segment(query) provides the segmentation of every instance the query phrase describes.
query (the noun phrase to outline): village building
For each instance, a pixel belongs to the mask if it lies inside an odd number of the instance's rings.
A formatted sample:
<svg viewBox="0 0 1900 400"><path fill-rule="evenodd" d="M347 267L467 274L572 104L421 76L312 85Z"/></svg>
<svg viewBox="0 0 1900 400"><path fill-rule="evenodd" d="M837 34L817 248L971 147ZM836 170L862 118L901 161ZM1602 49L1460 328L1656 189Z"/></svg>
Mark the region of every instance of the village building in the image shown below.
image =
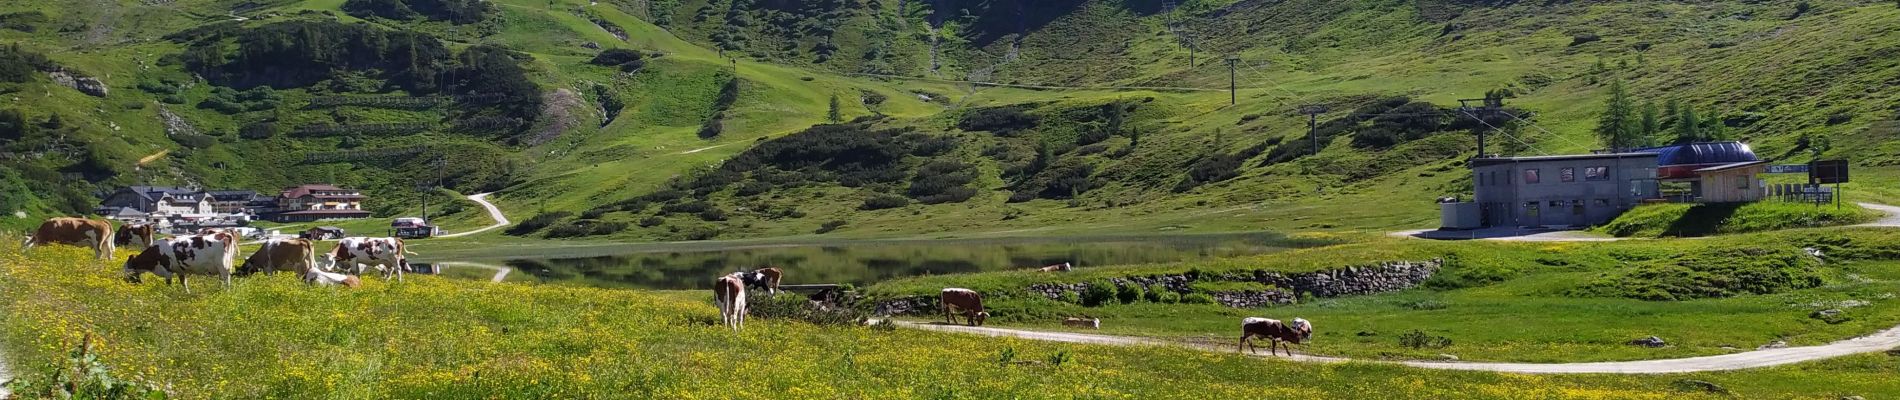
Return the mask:
<svg viewBox="0 0 1900 400"><path fill-rule="evenodd" d="M276 207L276 202L273 197L262 195L255 191L249 190L215 190L206 192L211 198L211 207L214 212L222 214L263 214L273 211Z"/></svg>
<svg viewBox="0 0 1900 400"><path fill-rule="evenodd" d="M1606 153L1526 157L1484 157L1470 160L1474 194L1471 202L1441 202L1441 229L1473 229L1491 227L1567 227L1601 225L1640 204L1667 201L1707 203L1760 201L1766 193L1759 175L1766 170L1766 162L1759 159L1745 143L1717 142L1648 148Z"/></svg>
<svg viewBox="0 0 1900 400"><path fill-rule="evenodd" d="M100 214L123 219L141 219L150 218L155 215L165 216L174 215L201 216L215 213L211 200L205 191L197 189L159 186L132 186L117 190L105 197L100 206L95 211Z"/></svg>
<svg viewBox="0 0 1900 400"><path fill-rule="evenodd" d="M276 198L278 211L268 217L272 220L282 222L295 222L337 219L369 218L371 213L363 209L361 203L367 198L358 190L341 188L327 184L309 184L287 188Z"/></svg>

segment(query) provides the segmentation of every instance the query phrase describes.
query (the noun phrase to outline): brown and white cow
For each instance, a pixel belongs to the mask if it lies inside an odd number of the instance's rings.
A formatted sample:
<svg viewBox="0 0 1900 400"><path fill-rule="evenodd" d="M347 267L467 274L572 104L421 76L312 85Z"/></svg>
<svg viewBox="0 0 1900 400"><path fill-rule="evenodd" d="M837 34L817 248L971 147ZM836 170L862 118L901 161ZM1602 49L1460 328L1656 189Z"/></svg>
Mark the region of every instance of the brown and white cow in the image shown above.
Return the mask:
<svg viewBox="0 0 1900 400"><path fill-rule="evenodd" d="M23 247L30 248L38 245L57 244L65 244L93 248L97 259L111 259L114 251L113 229L108 221L66 217L50 218L43 222L31 237L27 238Z"/></svg>
<svg viewBox="0 0 1900 400"><path fill-rule="evenodd" d="M753 287L766 289L769 294L775 294L782 278L783 273L779 268L773 267L769 267L749 272L736 272L730 275L740 279L749 288Z"/></svg>
<svg viewBox="0 0 1900 400"><path fill-rule="evenodd" d="M955 314L962 314L969 326L981 326L990 314L985 311L982 301L981 295L971 289L957 288L946 288L941 290L941 304L946 316L947 322L951 324L956 324Z"/></svg>
<svg viewBox="0 0 1900 400"><path fill-rule="evenodd" d="M219 277L225 287L229 287L233 270L232 266L238 246L236 236L226 233L179 236L159 240L136 256L125 261L123 273L128 281L138 282L141 275L148 272L166 278L167 284L175 274L186 291L190 292L186 275L195 274Z"/></svg>
<svg viewBox="0 0 1900 400"><path fill-rule="evenodd" d="M121 226L114 234L114 245L119 248L136 249L144 249L153 244L156 237L156 224L126 224Z"/></svg>
<svg viewBox="0 0 1900 400"><path fill-rule="evenodd" d="M747 310L745 285L739 278L728 275L717 279L714 284L715 303L721 314L722 322L728 326L736 332L742 328Z"/></svg>
<svg viewBox="0 0 1900 400"><path fill-rule="evenodd" d="M315 268L311 268L302 274L302 279L307 283L311 285L322 286L342 286L352 288L356 288L361 286L361 282L358 277L344 274L324 271Z"/></svg>
<svg viewBox="0 0 1900 400"><path fill-rule="evenodd" d="M261 272L266 273L274 273L278 271L292 271L302 276L319 265L316 260L316 253L313 242L307 239L295 238L293 239L270 239L263 242L258 250L250 255L236 271L238 275L243 276Z"/></svg>
<svg viewBox="0 0 1900 400"><path fill-rule="evenodd" d="M1313 331L1312 324L1306 320L1296 317L1291 323L1284 323L1278 320L1263 318L1250 317L1243 319L1242 329L1243 333L1239 343L1256 353L1258 348L1253 346L1252 337L1264 337L1270 339L1270 355L1279 347L1281 342L1287 342L1286 351L1287 356L1292 356L1290 349L1292 344L1300 344L1310 339Z"/></svg>
<svg viewBox="0 0 1900 400"><path fill-rule="evenodd" d="M1046 266L1039 269L1042 272L1067 272L1072 269L1072 265L1069 261L1064 263Z"/></svg>
<svg viewBox="0 0 1900 400"><path fill-rule="evenodd" d="M354 275L362 275L368 266L374 265L386 280L393 276L399 282L403 280L403 273L410 267L404 254L413 254L406 251L402 240L397 238L346 237L338 240L337 245L324 256L324 270L342 272Z"/></svg>

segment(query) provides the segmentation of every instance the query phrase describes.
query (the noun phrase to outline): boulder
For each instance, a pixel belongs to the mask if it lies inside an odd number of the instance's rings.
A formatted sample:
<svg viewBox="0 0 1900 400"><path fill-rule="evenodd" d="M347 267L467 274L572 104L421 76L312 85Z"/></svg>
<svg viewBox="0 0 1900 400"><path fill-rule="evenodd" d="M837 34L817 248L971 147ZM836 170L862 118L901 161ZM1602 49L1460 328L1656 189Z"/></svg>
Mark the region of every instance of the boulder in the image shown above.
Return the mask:
<svg viewBox="0 0 1900 400"><path fill-rule="evenodd" d="M96 78L73 75L65 71L54 71L48 73L49 77L56 83L74 89L91 96L100 97L106 97L110 89L100 80Z"/></svg>
<svg viewBox="0 0 1900 400"><path fill-rule="evenodd" d="M1784 348L1788 347L1788 343L1783 340L1775 340L1769 343L1758 347L1757 350L1774 349Z"/></svg>
<svg viewBox="0 0 1900 400"><path fill-rule="evenodd" d="M1666 342L1661 338L1654 336L1649 336L1651 337L1642 338L1630 341L1629 344L1634 345L1653 348L1663 347L1666 346Z"/></svg>
<svg viewBox="0 0 1900 400"><path fill-rule="evenodd" d="M1853 319L1840 309L1825 309L1816 311L1810 314L1810 317L1816 319L1823 321L1829 324L1838 324Z"/></svg>

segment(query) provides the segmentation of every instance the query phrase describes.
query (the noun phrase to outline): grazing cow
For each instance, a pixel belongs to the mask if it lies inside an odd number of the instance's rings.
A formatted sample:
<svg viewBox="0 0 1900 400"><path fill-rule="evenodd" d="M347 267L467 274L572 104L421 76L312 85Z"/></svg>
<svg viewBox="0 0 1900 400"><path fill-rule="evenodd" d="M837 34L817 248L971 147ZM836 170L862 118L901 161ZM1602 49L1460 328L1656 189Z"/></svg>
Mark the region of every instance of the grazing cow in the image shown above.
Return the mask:
<svg viewBox="0 0 1900 400"><path fill-rule="evenodd" d="M1270 354L1273 354L1283 341L1289 343L1286 347L1286 354L1291 357L1290 344L1300 344L1310 339L1313 329L1311 323L1304 319L1296 318L1289 324L1273 319L1248 317L1243 320L1243 332L1240 343L1257 354L1257 349L1250 338L1257 337L1264 337L1270 339Z"/></svg>
<svg viewBox="0 0 1900 400"><path fill-rule="evenodd" d="M313 242L306 239L271 239L263 242L258 250L248 257L238 269L237 274L241 276L262 272L267 273L274 273L278 271L292 271L302 275L318 266Z"/></svg>
<svg viewBox="0 0 1900 400"><path fill-rule="evenodd" d="M30 248L38 245L61 244L89 247L94 248L96 258L103 259L112 258L114 250L113 229L108 221L79 218L61 217L48 219L41 224L32 236L26 239L23 248Z"/></svg>
<svg viewBox="0 0 1900 400"><path fill-rule="evenodd" d="M123 272L127 280L136 283L142 274L148 272L166 278L167 284L175 274L186 291L190 293L187 274L197 274L219 277L226 288L230 285L234 258L238 247L235 236L227 233L181 236L159 240L139 254L125 262Z"/></svg>
<svg viewBox="0 0 1900 400"><path fill-rule="evenodd" d="M1100 318L1079 318L1071 317L1065 319L1063 323L1065 326L1085 328L1096 329L1100 329Z"/></svg>
<svg viewBox="0 0 1900 400"><path fill-rule="evenodd" d="M115 247L133 249L144 249L153 244L156 236L156 228L155 224L127 224L121 226L114 235L114 241Z"/></svg>
<svg viewBox="0 0 1900 400"><path fill-rule="evenodd" d="M722 322L728 326L736 332L742 328L747 310L745 287L744 283L738 278L731 276L726 276L717 279L714 285L715 303L721 314Z"/></svg>
<svg viewBox="0 0 1900 400"><path fill-rule="evenodd" d="M946 288L941 291L941 301L948 323L956 324L955 316L960 313L964 316L967 323L971 326L981 326L990 314L985 311L982 301L981 295L971 289L955 288Z"/></svg>
<svg viewBox="0 0 1900 400"><path fill-rule="evenodd" d="M735 272L729 276L739 278L748 288L762 288L767 290L769 294L775 294L782 277L782 272L779 268L773 267L768 267L749 272Z"/></svg>
<svg viewBox="0 0 1900 400"><path fill-rule="evenodd" d="M302 279L307 283L311 285L322 286L335 286L339 285L351 288L356 288L361 286L361 282L358 277L340 273L328 272L319 269L311 268L302 274Z"/></svg>
<svg viewBox="0 0 1900 400"><path fill-rule="evenodd" d="M1039 269L1042 272L1068 272L1072 269L1072 265L1069 261L1064 263L1046 266Z"/></svg>
<svg viewBox="0 0 1900 400"><path fill-rule="evenodd" d="M339 240L334 248L326 254L323 269L329 271L339 271L351 274L360 275L365 272L367 265L374 265L386 280L392 276L400 283L403 279L403 272L410 268L404 254L414 254L407 252L401 239L393 238L346 237Z"/></svg>

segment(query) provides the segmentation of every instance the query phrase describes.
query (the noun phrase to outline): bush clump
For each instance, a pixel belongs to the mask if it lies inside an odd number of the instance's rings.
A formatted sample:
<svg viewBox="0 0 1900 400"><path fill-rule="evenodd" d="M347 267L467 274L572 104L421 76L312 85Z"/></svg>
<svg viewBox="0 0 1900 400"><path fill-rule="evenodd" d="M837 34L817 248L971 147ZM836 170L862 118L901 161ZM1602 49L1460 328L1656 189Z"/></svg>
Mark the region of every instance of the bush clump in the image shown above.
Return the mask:
<svg viewBox="0 0 1900 400"><path fill-rule="evenodd" d="M541 212L532 217L506 229L504 233L513 236L522 236L531 234L552 225L561 220L573 215L573 213L566 211L553 211L551 212Z"/></svg>
<svg viewBox="0 0 1900 400"><path fill-rule="evenodd" d="M1215 298L1210 295L1203 293L1189 293L1181 297L1181 303L1190 304L1215 304L1216 302Z"/></svg>
<svg viewBox="0 0 1900 400"><path fill-rule="evenodd" d="M822 224L820 228L815 231L816 234L825 234L836 230L846 225L848 223L843 220L833 220Z"/></svg>
<svg viewBox="0 0 1900 400"><path fill-rule="evenodd" d="M866 199L860 207L861 210L878 210L903 207L909 205L909 199L900 196L880 194Z"/></svg>
<svg viewBox="0 0 1900 400"><path fill-rule="evenodd" d="M1105 281L1096 281L1088 284L1081 296L1081 304L1090 307L1096 307L1108 304L1119 299L1119 289L1117 285L1111 282Z"/></svg>
<svg viewBox="0 0 1900 400"><path fill-rule="evenodd" d="M613 222L593 220L577 220L572 222L552 226L546 234L548 238L565 238L608 235L625 230L630 225L624 222Z"/></svg>
<svg viewBox="0 0 1900 400"><path fill-rule="evenodd" d="M1132 304L1141 301L1146 295L1146 291L1141 285L1131 284L1126 287L1120 289L1117 294L1117 299L1123 304Z"/></svg>

